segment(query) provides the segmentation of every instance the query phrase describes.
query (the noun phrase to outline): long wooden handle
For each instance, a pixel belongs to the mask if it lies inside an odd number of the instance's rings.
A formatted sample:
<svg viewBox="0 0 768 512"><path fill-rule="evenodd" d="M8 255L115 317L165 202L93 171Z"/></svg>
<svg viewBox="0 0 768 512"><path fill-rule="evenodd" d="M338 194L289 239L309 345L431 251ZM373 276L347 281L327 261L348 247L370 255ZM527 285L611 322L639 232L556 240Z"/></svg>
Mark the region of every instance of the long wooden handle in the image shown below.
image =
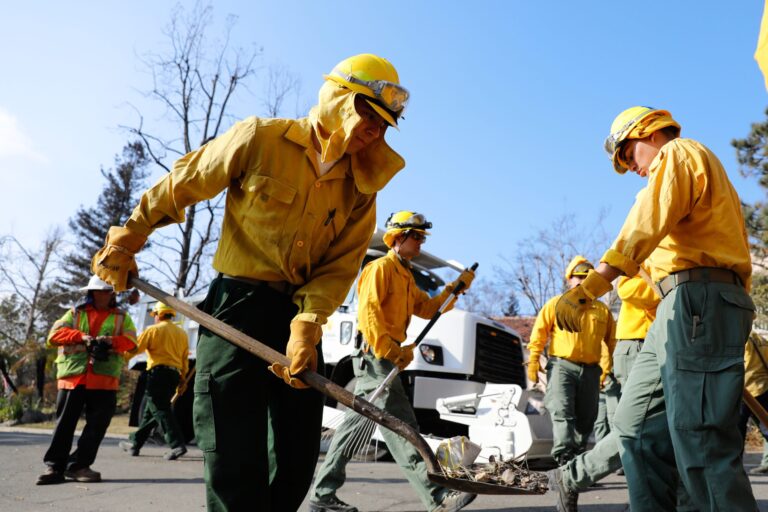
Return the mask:
<svg viewBox="0 0 768 512"><path fill-rule="evenodd" d="M756 399L752 396L750 392L745 389L743 391L743 400L752 412L767 429L768 427L768 413Z"/></svg>
<svg viewBox="0 0 768 512"><path fill-rule="evenodd" d="M395 432L413 445L424 459L429 473L441 475L441 469L431 449L416 429L385 411L376 407L366 400L335 384L314 371L308 370L297 376L306 384L327 396L331 397L358 413ZM206 328L252 354L271 364L276 362L288 367L291 361L284 355L187 303L138 278L131 276L130 285L175 309Z"/></svg>

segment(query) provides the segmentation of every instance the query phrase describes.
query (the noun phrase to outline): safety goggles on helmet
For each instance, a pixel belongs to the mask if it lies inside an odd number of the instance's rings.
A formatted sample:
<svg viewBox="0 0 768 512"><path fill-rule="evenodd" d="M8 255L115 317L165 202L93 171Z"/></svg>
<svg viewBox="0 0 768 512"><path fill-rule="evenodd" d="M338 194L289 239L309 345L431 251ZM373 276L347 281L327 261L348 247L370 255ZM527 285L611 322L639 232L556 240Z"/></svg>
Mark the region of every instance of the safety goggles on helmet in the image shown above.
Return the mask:
<svg viewBox="0 0 768 512"><path fill-rule="evenodd" d="M638 108L638 113L630 118L624 123L612 132L606 139L604 143L604 150L612 157L625 140L627 136L634 126L638 122L647 115L655 111L656 109L649 107Z"/></svg>
<svg viewBox="0 0 768 512"><path fill-rule="evenodd" d="M590 270L594 268L590 263L584 262L576 265L571 273L571 276L586 276Z"/></svg>
<svg viewBox="0 0 768 512"><path fill-rule="evenodd" d="M395 83L383 80L363 80L349 74L343 72L337 68L331 72L350 83L360 85L366 87L372 92L376 99L382 103L384 107L396 113L401 114L407 104L409 97L409 93L407 89Z"/></svg>
<svg viewBox="0 0 768 512"><path fill-rule="evenodd" d="M432 228L432 223L427 221L424 215L419 213L413 213L411 216L398 222L393 221L391 215L386 224L386 229L414 229L423 231Z"/></svg>

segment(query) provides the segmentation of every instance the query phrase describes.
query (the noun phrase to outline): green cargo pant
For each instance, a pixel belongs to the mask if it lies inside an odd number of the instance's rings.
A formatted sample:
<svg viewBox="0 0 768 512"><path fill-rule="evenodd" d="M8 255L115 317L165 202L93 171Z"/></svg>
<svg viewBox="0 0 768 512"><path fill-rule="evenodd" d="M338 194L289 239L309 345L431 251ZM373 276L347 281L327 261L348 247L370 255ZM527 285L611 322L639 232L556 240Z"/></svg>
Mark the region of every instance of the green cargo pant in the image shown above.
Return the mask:
<svg viewBox="0 0 768 512"><path fill-rule="evenodd" d="M159 425L162 430L166 442L172 449L185 445L182 432L171 406L171 400L179 383L180 375L176 369L165 366L156 366L148 370L146 390L146 403L141 422L137 430L129 436L136 449L140 449L145 443L155 428Z"/></svg>
<svg viewBox="0 0 768 512"><path fill-rule="evenodd" d="M367 419L355 413L349 413L336 431L324 461L316 477L312 500L321 502L329 500L344 483L346 476L346 466L351 457L344 453L347 443L354 442L353 437ZM381 431L390 452L423 503L429 511L438 507L448 490L429 481L425 463L413 445L397 434L383 427ZM393 363L385 359L377 359L371 354L364 354L360 352L353 359L353 367L357 380L354 393L359 396L367 395L374 391L394 367ZM396 377L388 389L373 403L412 426L418 428L416 418L400 379ZM365 361L365 368L360 370L360 358Z"/></svg>
<svg viewBox="0 0 768 512"><path fill-rule="evenodd" d="M563 477L563 483L566 488L573 491L582 491L587 489L599 480L621 468L621 461L615 428L612 420L610 433L601 439L591 450L579 455L562 467ZM616 408L621 394L621 386L625 385L631 369L643 345L641 340L618 340L613 355L613 364L614 376L617 381L618 394ZM663 406L663 396L661 401L653 407Z"/></svg>
<svg viewBox="0 0 768 512"><path fill-rule="evenodd" d="M553 458L561 464L571 459L585 450L590 433L592 432L598 409L599 381L601 370L598 365L580 365L561 358L550 357L547 366L547 387L544 399L544 404L551 417L553 429L553 446L551 452Z"/></svg>
<svg viewBox="0 0 768 512"><path fill-rule="evenodd" d="M198 341L193 416L198 447L204 452L206 495L208 511L296 511L308 492L319 454L323 395L312 389L295 390L269 372L267 363L201 327ZM268 288L219 277L213 281L201 309L284 354L290 330L290 322L297 310L290 297ZM322 350L318 344L319 371L323 369Z"/></svg>
<svg viewBox="0 0 768 512"><path fill-rule="evenodd" d="M598 411L594 426L594 430L595 440L598 442L609 434L613 429L613 418L620 395L620 385L613 374L607 375L602 389L600 390L598 404Z"/></svg>
<svg viewBox="0 0 768 512"><path fill-rule="evenodd" d="M756 504L740 458L742 443L737 424L744 377L744 345L750 332L754 306L743 288L734 284L711 282L688 282L672 290L659 304L656 320L651 327L622 394L614 422L618 434L620 455L627 479L632 512L674 510L676 502L678 475L698 511L755 511Z"/></svg>

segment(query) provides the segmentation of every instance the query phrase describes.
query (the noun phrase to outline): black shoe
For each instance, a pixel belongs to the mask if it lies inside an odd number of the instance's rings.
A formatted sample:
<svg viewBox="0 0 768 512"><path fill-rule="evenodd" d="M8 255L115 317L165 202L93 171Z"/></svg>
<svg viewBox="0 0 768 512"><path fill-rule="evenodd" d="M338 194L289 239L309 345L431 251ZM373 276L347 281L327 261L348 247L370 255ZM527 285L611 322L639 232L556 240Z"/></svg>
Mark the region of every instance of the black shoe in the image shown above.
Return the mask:
<svg viewBox="0 0 768 512"><path fill-rule="evenodd" d="M78 482L91 483L102 482L101 473L91 470L90 467L84 467L77 470L68 470L63 473L66 478L74 480Z"/></svg>
<svg viewBox="0 0 768 512"><path fill-rule="evenodd" d="M165 453L163 457L166 460L175 460L187 453L186 447L184 445L174 448L168 452Z"/></svg>
<svg viewBox="0 0 768 512"><path fill-rule="evenodd" d="M333 495L332 497L321 501L310 500L309 505L309 512L358 512L357 508L342 501Z"/></svg>
<svg viewBox="0 0 768 512"><path fill-rule="evenodd" d="M555 469L547 472L549 490L555 494L556 498L555 506L558 512L577 512L577 506L578 494L579 493L567 490L563 484L562 475L562 471L559 467Z"/></svg>
<svg viewBox="0 0 768 512"><path fill-rule="evenodd" d="M59 484L65 482L65 477L63 471L58 471L49 466L45 473L40 475L39 476L36 482L36 485L46 485Z"/></svg>
<svg viewBox="0 0 768 512"><path fill-rule="evenodd" d="M121 441L117 444L122 450L128 453L132 456L138 456L140 448L136 447L134 443L130 441Z"/></svg>
<svg viewBox="0 0 768 512"><path fill-rule="evenodd" d="M467 506L475 499L477 495L470 493L457 491L450 491L446 494L441 503L434 511L437 512L456 512Z"/></svg>
<svg viewBox="0 0 768 512"><path fill-rule="evenodd" d="M620 468L614 473L619 476L624 476L625 474L624 469L622 468ZM766 472L768 472L768 468L764 468L766 469Z"/></svg>

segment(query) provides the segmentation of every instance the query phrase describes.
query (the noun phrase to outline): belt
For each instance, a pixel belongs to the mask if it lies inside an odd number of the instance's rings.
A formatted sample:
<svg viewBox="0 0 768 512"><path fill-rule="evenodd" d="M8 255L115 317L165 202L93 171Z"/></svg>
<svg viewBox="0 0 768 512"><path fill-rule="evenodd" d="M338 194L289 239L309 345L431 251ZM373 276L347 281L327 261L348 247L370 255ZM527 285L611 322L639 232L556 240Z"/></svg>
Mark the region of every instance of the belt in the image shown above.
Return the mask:
<svg viewBox="0 0 768 512"><path fill-rule="evenodd" d="M680 271L669 275L658 282L657 285L661 293L661 298L665 297L676 287L687 282L717 282L737 284L738 286L744 286L736 273L728 269L712 267L699 267Z"/></svg>
<svg viewBox="0 0 768 512"><path fill-rule="evenodd" d="M221 273L219 273L219 277L242 282L258 287L268 287L282 294L292 296L299 287L298 285L294 285L286 281L268 281L236 276L232 276Z"/></svg>
<svg viewBox="0 0 768 512"><path fill-rule="evenodd" d="M550 361L551 360L560 360L585 368L595 367L598 366L598 363L582 363L569 360L568 359L556 356L549 356Z"/></svg>
<svg viewBox="0 0 768 512"><path fill-rule="evenodd" d="M620 338L616 340L617 342L622 341L637 342L642 343L644 342L644 338L638 338L630 339L624 338Z"/></svg>
<svg viewBox="0 0 768 512"><path fill-rule="evenodd" d="M157 369L167 369L175 371L176 373L180 373L179 369L175 367L167 365L154 365L153 367L148 370L150 372Z"/></svg>

